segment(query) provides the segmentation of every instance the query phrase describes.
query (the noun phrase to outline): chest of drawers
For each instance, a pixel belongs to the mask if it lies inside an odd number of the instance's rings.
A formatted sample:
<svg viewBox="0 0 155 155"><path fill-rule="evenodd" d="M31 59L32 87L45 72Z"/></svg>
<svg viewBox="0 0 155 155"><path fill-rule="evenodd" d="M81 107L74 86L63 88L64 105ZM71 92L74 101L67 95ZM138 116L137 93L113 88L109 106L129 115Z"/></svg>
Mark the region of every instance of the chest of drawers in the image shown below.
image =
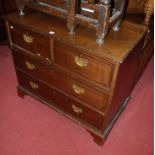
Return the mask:
<svg viewBox="0 0 155 155"><path fill-rule="evenodd" d="M145 38L146 28L140 25L138 25L125 21L122 25L120 32L110 32L104 45L97 45L95 41L95 36L93 31L82 27L79 27L75 35L70 36L63 20L37 12L32 11L25 16L19 16L17 12L11 13L5 17L8 34L18 80L19 86L18 84L17 89L19 96L29 95L41 101L80 125L88 130L94 138L95 142L102 145L114 123L127 103L131 92L138 78L138 74L142 51L144 47L142 46Z"/></svg>

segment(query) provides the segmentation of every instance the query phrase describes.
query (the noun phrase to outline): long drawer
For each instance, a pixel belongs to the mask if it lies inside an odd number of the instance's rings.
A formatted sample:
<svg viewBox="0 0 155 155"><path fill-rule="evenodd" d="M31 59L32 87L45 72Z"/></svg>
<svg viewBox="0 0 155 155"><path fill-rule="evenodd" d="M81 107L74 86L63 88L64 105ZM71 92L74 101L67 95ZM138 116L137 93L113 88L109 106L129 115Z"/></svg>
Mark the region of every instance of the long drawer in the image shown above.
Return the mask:
<svg viewBox="0 0 155 155"><path fill-rule="evenodd" d="M73 47L63 43L55 40L54 43L54 63L58 66L64 69L69 72L77 75L78 76L85 78L85 79L90 81L96 83L97 85L110 87L113 75L114 69L114 65L102 60L102 61L91 57L83 53L77 49Z"/></svg>
<svg viewBox="0 0 155 155"><path fill-rule="evenodd" d="M103 119L104 116L103 116L92 110L84 106L77 102L66 96L54 89L41 82L35 78L17 69L18 70L16 70L19 83L19 85L39 97L45 100L51 104L52 104L53 101L57 107L61 109L66 113L68 113L81 119L100 129L102 127Z"/></svg>
<svg viewBox="0 0 155 155"><path fill-rule="evenodd" d="M107 101L108 93L106 92L102 92L71 78L64 74L58 71L53 68L51 68L48 66L42 64L37 61L29 56L25 55L18 51L19 52L15 52L15 50L13 53L15 65L21 69L34 76L41 80L42 80L59 89L68 94L68 95L73 97L80 101L92 106L93 107L98 109L102 111L103 112Z"/></svg>
<svg viewBox="0 0 155 155"><path fill-rule="evenodd" d="M53 47L52 43L54 42L52 41L50 42L48 37L45 36L38 33L34 32L30 30L14 24L10 24L9 28L10 28L11 39L12 39L13 44L14 44L22 48L27 50L35 55L48 61L52 60L51 59L51 51Z"/></svg>

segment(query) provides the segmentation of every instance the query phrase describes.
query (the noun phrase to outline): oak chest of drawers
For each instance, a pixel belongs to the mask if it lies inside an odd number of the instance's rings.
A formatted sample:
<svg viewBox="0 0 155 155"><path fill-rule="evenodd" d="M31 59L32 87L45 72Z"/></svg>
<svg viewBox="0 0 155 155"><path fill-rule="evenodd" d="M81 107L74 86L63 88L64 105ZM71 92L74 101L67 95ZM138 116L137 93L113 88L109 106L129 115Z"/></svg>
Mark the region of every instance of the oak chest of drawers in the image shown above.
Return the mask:
<svg viewBox="0 0 155 155"><path fill-rule="evenodd" d="M29 95L43 102L88 130L93 135L94 139L98 144L102 144L105 140L114 123L125 106L132 90L139 77L139 66L143 49L143 43L145 39L146 28L142 26L125 21L123 22L121 30L118 32L111 31L106 41L103 45L97 45L95 41L95 36L93 31L83 27L79 27L75 35L69 35L64 21L55 17L51 16L35 11L30 12L25 16L19 16L17 12L11 13L5 17L7 29L14 60L15 67L19 84L17 88L19 96Z"/></svg>

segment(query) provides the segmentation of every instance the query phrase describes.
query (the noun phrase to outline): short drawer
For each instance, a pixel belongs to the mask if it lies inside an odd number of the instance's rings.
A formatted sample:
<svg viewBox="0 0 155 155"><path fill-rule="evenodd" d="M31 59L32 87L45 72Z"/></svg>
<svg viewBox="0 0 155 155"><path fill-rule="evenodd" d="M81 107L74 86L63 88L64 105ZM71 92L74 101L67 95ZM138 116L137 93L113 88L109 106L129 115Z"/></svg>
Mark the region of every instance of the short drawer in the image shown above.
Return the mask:
<svg viewBox="0 0 155 155"><path fill-rule="evenodd" d="M27 29L13 24L10 24L9 28L10 28L11 39L12 39L13 44L14 44L21 47L21 48L25 49L39 57L48 60L46 61L50 61L51 57L51 52L50 48L54 47L53 46L53 45L50 46L50 42L48 37L45 36L40 34ZM51 43L52 44L52 40Z"/></svg>
<svg viewBox="0 0 155 155"><path fill-rule="evenodd" d="M112 78L113 76L114 66L111 64L101 60L95 59L87 55L83 54L77 49L68 45L65 44L58 41L55 41L54 44L54 60L55 64L65 69L65 70L75 74L84 78L87 80L94 82L97 84L102 85L104 85L108 87L111 85Z"/></svg>
<svg viewBox="0 0 155 155"><path fill-rule="evenodd" d="M107 92L102 92L80 82L71 78L64 74L52 68L49 68L48 66L41 64L37 61L30 57L20 53L21 52L15 52L16 51L13 52L15 65L26 72L38 78L39 79L44 81L66 93L70 96L77 99L78 100L98 109L103 111L107 101L108 94L105 93Z"/></svg>
<svg viewBox="0 0 155 155"><path fill-rule="evenodd" d="M72 114L72 115L77 117L83 120L100 129L102 127L103 119L104 116L103 116L92 110L84 106L68 97L59 92L52 88L46 85L34 78L18 70L17 71L17 75L19 83L19 85L36 95L50 103L52 103L52 102L66 113Z"/></svg>

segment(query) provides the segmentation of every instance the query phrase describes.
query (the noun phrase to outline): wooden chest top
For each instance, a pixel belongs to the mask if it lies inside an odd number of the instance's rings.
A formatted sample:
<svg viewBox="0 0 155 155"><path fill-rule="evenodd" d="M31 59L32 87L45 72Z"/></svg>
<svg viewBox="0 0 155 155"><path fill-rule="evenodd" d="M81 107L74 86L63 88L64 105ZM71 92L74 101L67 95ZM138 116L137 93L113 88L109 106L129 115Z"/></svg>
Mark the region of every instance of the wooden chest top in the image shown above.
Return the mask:
<svg viewBox="0 0 155 155"><path fill-rule="evenodd" d="M5 17L7 20L16 24L24 25L24 27L26 27L34 31L36 31L44 35L47 35L55 38L76 47L76 48L83 49L85 52L98 57L103 58L121 63L127 56L137 43L144 35L146 31L146 27L145 27L141 25L135 24L128 21L123 21L121 28L119 32L115 32L111 31L106 39L105 43L102 45L98 45L95 40L95 31L92 31L91 29L79 26L78 27L76 31L75 35L69 35L66 25L65 20L60 19L40 12L29 10L29 12L25 15L27 16L20 16L19 17L18 12L14 12ZM54 31L54 34L49 33Z"/></svg>

